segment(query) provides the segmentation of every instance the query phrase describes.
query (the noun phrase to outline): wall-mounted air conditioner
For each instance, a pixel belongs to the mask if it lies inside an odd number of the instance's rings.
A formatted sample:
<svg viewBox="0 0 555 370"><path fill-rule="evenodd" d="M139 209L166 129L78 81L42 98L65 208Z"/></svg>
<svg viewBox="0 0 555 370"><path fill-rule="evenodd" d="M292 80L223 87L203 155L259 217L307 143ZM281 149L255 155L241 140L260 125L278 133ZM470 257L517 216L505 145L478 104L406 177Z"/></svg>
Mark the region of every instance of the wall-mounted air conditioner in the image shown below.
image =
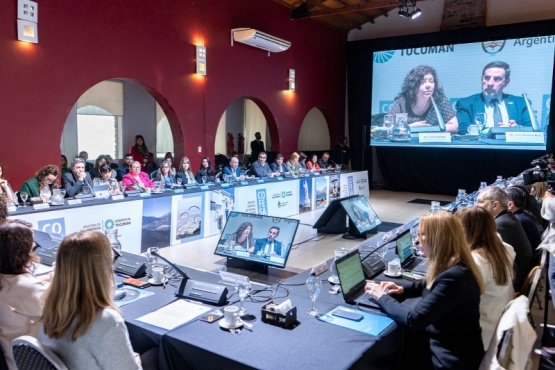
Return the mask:
<svg viewBox="0 0 555 370"><path fill-rule="evenodd" d="M231 30L231 44L233 47L233 40L242 43L265 50L269 52L281 52L287 50L291 46L291 42L279 38L251 28L236 28Z"/></svg>

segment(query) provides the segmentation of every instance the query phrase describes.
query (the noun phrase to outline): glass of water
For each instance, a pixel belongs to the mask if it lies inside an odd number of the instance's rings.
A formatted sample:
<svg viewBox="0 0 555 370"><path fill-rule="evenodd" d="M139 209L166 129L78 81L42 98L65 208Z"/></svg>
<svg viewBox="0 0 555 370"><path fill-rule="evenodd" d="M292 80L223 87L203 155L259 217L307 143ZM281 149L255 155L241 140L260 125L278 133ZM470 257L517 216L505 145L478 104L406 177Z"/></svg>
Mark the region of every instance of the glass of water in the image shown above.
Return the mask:
<svg viewBox="0 0 555 370"><path fill-rule="evenodd" d="M312 305L311 310L307 313L312 316L316 316L318 314L318 310L315 307L315 302L317 298L320 294L322 286L322 283L320 279L314 276L310 276L307 280L306 282L306 286L309 297L311 299Z"/></svg>

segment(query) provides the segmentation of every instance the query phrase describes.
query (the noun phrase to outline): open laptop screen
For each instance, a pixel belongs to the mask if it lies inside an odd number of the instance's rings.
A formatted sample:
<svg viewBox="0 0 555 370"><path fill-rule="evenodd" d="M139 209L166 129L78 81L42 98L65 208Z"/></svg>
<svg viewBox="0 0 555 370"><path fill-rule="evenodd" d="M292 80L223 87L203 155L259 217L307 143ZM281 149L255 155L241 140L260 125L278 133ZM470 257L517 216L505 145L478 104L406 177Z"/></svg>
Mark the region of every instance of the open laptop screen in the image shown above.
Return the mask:
<svg viewBox="0 0 555 370"><path fill-rule="evenodd" d="M341 288L345 297L346 297L355 290L359 289L361 283L365 284L365 278L359 253L358 251L354 251L336 261L336 266Z"/></svg>
<svg viewBox="0 0 555 370"><path fill-rule="evenodd" d="M411 229L407 230L397 238L396 243L397 254L398 254L401 266L405 266L410 261L413 256L412 240L410 230Z"/></svg>

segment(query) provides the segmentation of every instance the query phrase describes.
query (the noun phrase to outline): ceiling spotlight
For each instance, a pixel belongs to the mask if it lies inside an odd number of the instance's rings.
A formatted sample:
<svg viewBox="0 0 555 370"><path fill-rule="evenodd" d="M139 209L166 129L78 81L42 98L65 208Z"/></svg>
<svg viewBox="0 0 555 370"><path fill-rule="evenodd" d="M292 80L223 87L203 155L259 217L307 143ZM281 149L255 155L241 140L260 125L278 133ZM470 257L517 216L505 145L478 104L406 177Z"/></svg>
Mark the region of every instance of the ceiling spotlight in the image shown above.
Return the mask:
<svg viewBox="0 0 555 370"><path fill-rule="evenodd" d="M408 12L408 8L405 6L401 6L399 9L398 15L404 18L411 18L411 16Z"/></svg>
<svg viewBox="0 0 555 370"><path fill-rule="evenodd" d="M410 14L410 18L413 19L418 18L422 13L421 9L420 9L415 6L414 6L413 10Z"/></svg>

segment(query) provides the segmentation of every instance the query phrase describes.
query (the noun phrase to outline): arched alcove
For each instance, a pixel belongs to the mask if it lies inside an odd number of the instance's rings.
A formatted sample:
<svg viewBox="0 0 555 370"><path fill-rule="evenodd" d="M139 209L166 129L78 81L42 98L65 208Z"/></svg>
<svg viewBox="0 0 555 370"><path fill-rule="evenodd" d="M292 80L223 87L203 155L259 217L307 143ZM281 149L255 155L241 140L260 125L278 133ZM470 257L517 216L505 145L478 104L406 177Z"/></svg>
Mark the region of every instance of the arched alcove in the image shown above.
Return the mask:
<svg viewBox="0 0 555 370"><path fill-rule="evenodd" d="M71 110L67 118L62 135L60 146L61 153L66 155L69 160L83 150L88 151L90 161L101 154L108 154L117 159L121 159L133 144L135 135L139 134L143 136L150 152L160 158L167 152L174 152L174 146L183 141L178 123L174 122L166 114L169 110L174 121L175 116L168 102L158 93L152 89L138 82L124 79L112 79L99 82L90 88L80 96Z"/></svg>
<svg viewBox="0 0 555 370"><path fill-rule="evenodd" d="M266 151L276 150L279 144L276 127L274 119L266 105L258 99L250 97L240 97L231 103L222 115L218 125L215 141L215 154L223 154L229 157L231 153L228 149L228 135L230 132L233 136L233 149L239 153L241 157L247 159L251 154L250 143L254 138L255 132L260 132ZM244 139L242 148L239 147L239 134L243 135Z"/></svg>
<svg viewBox="0 0 555 370"><path fill-rule="evenodd" d="M299 150L308 151L315 151L330 150L330 135L328 125L325 117L321 110L315 107L308 112L303 121L299 135L298 142L298 146Z"/></svg>

